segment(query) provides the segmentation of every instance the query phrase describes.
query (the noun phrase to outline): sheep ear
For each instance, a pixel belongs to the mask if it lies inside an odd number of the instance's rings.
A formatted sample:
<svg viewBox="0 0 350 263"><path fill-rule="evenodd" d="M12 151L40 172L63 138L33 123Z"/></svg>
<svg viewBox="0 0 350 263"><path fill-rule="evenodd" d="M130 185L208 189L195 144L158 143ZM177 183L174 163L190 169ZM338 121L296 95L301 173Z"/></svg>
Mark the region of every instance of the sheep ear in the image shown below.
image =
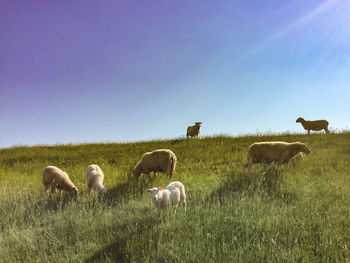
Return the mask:
<svg viewBox="0 0 350 263"><path fill-rule="evenodd" d="M163 190L163 188L158 188L158 191Z"/></svg>
<svg viewBox="0 0 350 263"><path fill-rule="evenodd" d="M151 189L147 189L146 192L151 192Z"/></svg>

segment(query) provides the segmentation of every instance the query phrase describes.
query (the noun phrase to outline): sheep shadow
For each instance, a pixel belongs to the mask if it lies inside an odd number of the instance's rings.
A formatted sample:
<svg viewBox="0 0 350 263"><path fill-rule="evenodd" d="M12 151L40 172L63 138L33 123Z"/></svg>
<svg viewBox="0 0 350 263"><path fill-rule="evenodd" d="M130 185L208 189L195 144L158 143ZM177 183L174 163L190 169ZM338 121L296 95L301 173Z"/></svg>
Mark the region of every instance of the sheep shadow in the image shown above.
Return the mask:
<svg viewBox="0 0 350 263"><path fill-rule="evenodd" d="M135 219L122 225L118 227L120 234L128 230L132 229L130 233L126 236L117 238L115 241L105 246L100 250L96 252L91 256L83 261L84 263L99 262L103 262L107 260L114 260L114 262L130 262L130 259L128 255L129 251L126 249L128 241L137 239L141 236L147 239L151 239L151 234L154 228L160 221L155 217L143 217L139 220ZM131 225L136 227L130 228ZM153 243L157 244L158 242Z"/></svg>
<svg viewBox="0 0 350 263"><path fill-rule="evenodd" d="M59 194L53 195L39 201L34 205L37 207L44 207L44 210L47 211L57 211L60 209L64 209L69 203L78 201L76 199L66 194L62 194L62 196L59 195Z"/></svg>
<svg viewBox="0 0 350 263"><path fill-rule="evenodd" d="M146 189L150 188L151 184L155 181L155 177L149 176L143 176L138 179L136 179L130 175L124 182L120 183L114 187L109 189L105 195L99 197L99 200L103 202L108 205L115 205L121 202L127 202L131 199L138 200L142 199L142 197Z"/></svg>
<svg viewBox="0 0 350 263"><path fill-rule="evenodd" d="M231 171L224 175L224 179L222 185L208 196L208 200L218 199L220 206L224 203L225 199L230 198L233 193L242 195L243 194L247 196L253 196L259 194L267 195L269 198L278 199L288 203L296 200L298 198L295 194L282 189L281 185L283 180L283 169L277 166L273 165L270 166L266 165L259 169L255 169L254 171L243 170L235 171Z"/></svg>

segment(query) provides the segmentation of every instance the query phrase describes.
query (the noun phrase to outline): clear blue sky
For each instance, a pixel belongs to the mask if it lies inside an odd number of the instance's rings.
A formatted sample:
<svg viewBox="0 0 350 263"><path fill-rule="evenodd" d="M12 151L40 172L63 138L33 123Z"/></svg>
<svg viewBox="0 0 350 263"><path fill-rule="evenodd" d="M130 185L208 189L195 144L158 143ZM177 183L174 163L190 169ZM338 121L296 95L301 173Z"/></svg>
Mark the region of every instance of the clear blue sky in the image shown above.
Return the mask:
<svg viewBox="0 0 350 263"><path fill-rule="evenodd" d="M327 118L332 129L349 129L350 118L350 0L324 0L262 1L258 0L214 1L195 0L187 1L145 1L141 0L109 1L93 1L89 0L73 1L23 1L1 0L0 5L0 146L90 142L120 142L179 137L185 135L186 127L197 121L203 121L202 135L227 134L234 135L259 132L305 131L295 121L300 115L307 119Z"/></svg>

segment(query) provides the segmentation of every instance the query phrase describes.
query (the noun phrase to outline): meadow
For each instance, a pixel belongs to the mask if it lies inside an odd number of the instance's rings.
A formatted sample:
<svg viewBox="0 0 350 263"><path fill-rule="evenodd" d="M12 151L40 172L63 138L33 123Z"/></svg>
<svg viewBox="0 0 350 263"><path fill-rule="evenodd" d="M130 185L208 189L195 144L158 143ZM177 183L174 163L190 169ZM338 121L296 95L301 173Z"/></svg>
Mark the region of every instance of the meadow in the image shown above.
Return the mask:
<svg viewBox="0 0 350 263"><path fill-rule="evenodd" d="M88 144L0 148L0 262L350 262L350 133L345 131L329 134L266 134L239 136L217 136L188 139L159 140L131 143ZM137 181L129 173L145 152L167 147L176 154L178 161L172 181L178 180L185 184L188 204L186 214L180 206L177 212L158 218L155 207L145 190L152 187L165 187L170 181L161 173L156 178L143 176ZM275 165L255 165L249 172L244 166L249 145L258 141L299 141L307 144L312 152L302 160L291 162L286 168ZM41 182L43 169L49 165L55 165L66 171L79 190L78 198L74 200L67 195L60 197L58 193L49 200ZM96 195L88 196L85 181L85 173L88 165L95 163L101 167L105 175L105 186L111 189L105 199L98 199Z"/></svg>

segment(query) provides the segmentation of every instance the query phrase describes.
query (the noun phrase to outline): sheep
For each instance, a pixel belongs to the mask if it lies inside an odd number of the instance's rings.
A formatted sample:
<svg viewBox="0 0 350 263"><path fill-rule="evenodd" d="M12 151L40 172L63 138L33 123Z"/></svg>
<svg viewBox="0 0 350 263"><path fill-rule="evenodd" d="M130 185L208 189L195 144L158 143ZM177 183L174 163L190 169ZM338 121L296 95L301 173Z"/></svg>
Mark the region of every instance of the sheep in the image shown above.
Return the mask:
<svg viewBox="0 0 350 263"><path fill-rule="evenodd" d="M184 206L184 210L186 213L186 204L187 206L185 188L183 184L181 182L177 181L169 184L165 189L161 188L154 188L146 190L146 192L150 192L150 196L153 202L157 208L158 210L158 216L159 218L161 209L167 209L167 213L171 207L175 205L175 213L180 201L181 201Z"/></svg>
<svg viewBox="0 0 350 263"><path fill-rule="evenodd" d="M195 125L189 126L188 125L187 131L187 135L186 133L187 138L190 137L198 137L202 123L203 122L196 122Z"/></svg>
<svg viewBox="0 0 350 263"><path fill-rule="evenodd" d="M296 120L297 124L299 121L302 125L304 129L308 131L308 135L310 134L310 130L315 131L325 130L326 133L329 133L328 127L329 123L327 120L320 120L306 121L304 118L300 117Z"/></svg>
<svg viewBox="0 0 350 263"><path fill-rule="evenodd" d="M141 159L135 167L133 173L137 179L142 173L146 173L148 175L153 171L154 173L158 172L162 172L166 174L171 179L176 166L177 159L175 155L171 150L167 149L159 149L154 151L145 153Z"/></svg>
<svg viewBox="0 0 350 263"><path fill-rule="evenodd" d="M101 169L98 165L92 164L93 165L89 165L86 172L86 182L88 190L88 192L89 196L92 188L93 188L97 191L99 196L102 194L106 194L106 193L108 189L103 186L104 175Z"/></svg>
<svg viewBox="0 0 350 263"><path fill-rule="evenodd" d="M77 197L78 190L72 182L69 177L68 174L57 167L53 166L49 166L44 169L43 174L43 181L42 181L46 189L47 194L50 195L48 189L49 191L49 187L51 184L51 194L54 193L55 189L58 189L61 194L61 190L64 190L68 192L75 197Z"/></svg>
<svg viewBox="0 0 350 263"><path fill-rule="evenodd" d="M254 143L250 146L248 150L248 154L247 158L248 162L245 166L250 168L254 163L270 163L275 162L283 164L288 163L290 159L296 155L301 152L308 154L311 153L310 149L303 143L297 142L289 143L276 141L278 142L260 142Z"/></svg>

